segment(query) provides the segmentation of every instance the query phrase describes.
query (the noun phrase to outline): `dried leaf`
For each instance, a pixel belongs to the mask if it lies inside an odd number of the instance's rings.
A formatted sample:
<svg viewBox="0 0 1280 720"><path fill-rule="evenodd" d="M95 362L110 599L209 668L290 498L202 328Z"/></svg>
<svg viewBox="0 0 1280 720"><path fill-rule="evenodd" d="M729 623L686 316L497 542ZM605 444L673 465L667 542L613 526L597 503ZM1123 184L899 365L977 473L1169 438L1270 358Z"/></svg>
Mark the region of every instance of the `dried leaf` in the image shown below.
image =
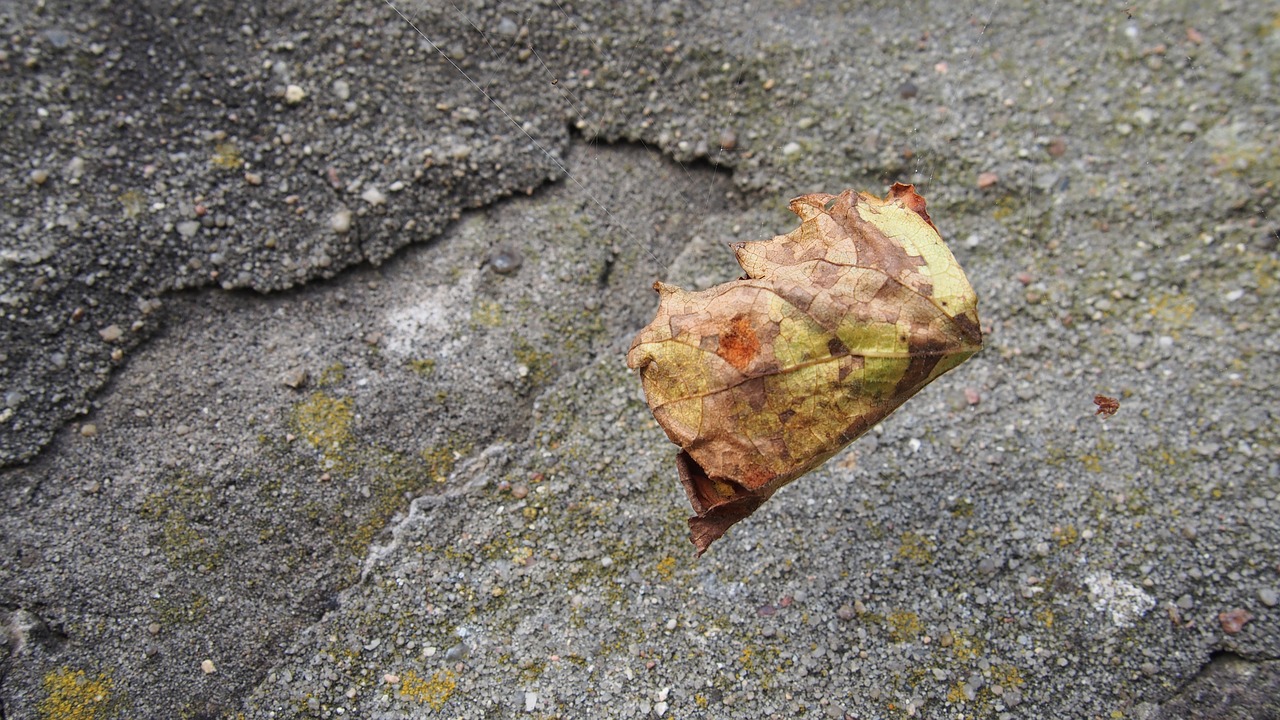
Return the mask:
<svg viewBox="0 0 1280 720"><path fill-rule="evenodd" d="M1114 415L1120 409L1120 404L1117 399L1099 394L1095 396L1093 402L1098 408L1094 415L1100 415L1105 419Z"/></svg>
<svg viewBox="0 0 1280 720"><path fill-rule="evenodd" d="M1253 615L1245 609L1239 608L1235 608L1228 611L1220 613L1218 617L1222 628L1225 633L1229 635L1233 635L1237 634L1243 630L1245 624L1253 619Z"/></svg>
<svg viewBox="0 0 1280 720"><path fill-rule="evenodd" d="M745 277L697 293L656 282L660 300L656 318L634 340L626 362L640 373L650 409L671 440L682 448L676 459L679 475L696 515L690 518L691 539L700 554L731 525L748 516L781 487L824 462L937 377L978 351L982 342L974 291L926 213L924 199L909 185L895 184L886 199L846 191L840 195L812 194L791 200L790 207L803 221L794 232L767 240L732 245Z"/></svg>

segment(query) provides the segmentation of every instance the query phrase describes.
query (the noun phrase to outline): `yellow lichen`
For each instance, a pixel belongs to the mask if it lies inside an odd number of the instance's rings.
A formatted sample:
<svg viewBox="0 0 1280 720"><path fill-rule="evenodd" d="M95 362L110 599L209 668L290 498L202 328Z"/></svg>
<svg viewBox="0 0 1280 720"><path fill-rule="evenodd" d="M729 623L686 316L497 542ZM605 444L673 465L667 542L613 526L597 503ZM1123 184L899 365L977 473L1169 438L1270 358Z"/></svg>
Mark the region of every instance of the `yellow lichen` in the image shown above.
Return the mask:
<svg viewBox="0 0 1280 720"><path fill-rule="evenodd" d="M912 641L922 633L923 626L917 614L907 611L896 611L889 614L887 619L890 630L890 639L894 642L905 642Z"/></svg>
<svg viewBox="0 0 1280 720"><path fill-rule="evenodd" d="M338 384L345 380L345 366L340 362L336 362L328 366L322 373L316 384L322 387Z"/></svg>
<svg viewBox="0 0 1280 720"><path fill-rule="evenodd" d="M656 568L656 572L661 579L666 580L671 578L677 565L676 559L670 556L666 556L657 563Z"/></svg>
<svg viewBox="0 0 1280 720"><path fill-rule="evenodd" d="M316 392L296 406L293 414L294 426L304 440L324 453L327 459L336 459L340 454L344 446L351 438L350 428L353 417L353 401L349 398L338 399L321 392Z"/></svg>
<svg viewBox="0 0 1280 720"><path fill-rule="evenodd" d="M49 720L96 720L107 717L112 713L111 700L112 681L106 674L100 674L91 680L83 670L72 670L65 666L45 675L42 684L46 696L36 705L39 717Z"/></svg>
<svg viewBox="0 0 1280 720"><path fill-rule="evenodd" d="M218 167L226 169L236 169L242 166L244 162L239 150L233 143L218 143L214 149L214 154L211 159L211 163Z"/></svg>
<svg viewBox="0 0 1280 720"><path fill-rule="evenodd" d="M1065 547L1075 543L1079 537L1079 533L1074 525L1068 525L1064 527L1055 527L1051 533L1060 547Z"/></svg>
<svg viewBox="0 0 1280 720"><path fill-rule="evenodd" d="M402 697L426 704L436 711L440 710L449 699L457 687L454 673L447 670L438 671L433 674L430 679L424 679L413 670L409 670L401 676L400 693Z"/></svg>
<svg viewBox="0 0 1280 720"><path fill-rule="evenodd" d="M963 662L977 658L981 654L982 648L982 643L970 633L957 631L952 634L952 652L956 659Z"/></svg>
<svg viewBox="0 0 1280 720"><path fill-rule="evenodd" d="M993 683L1008 688L1022 685L1025 683L1020 670L1015 666L1010 664L994 665L991 670L991 678Z"/></svg>
<svg viewBox="0 0 1280 720"><path fill-rule="evenodd" d="M472 325L476 327L496 327L502 324L502 308L499 303L491 301L480 301L472 308L471 319Z"/></svg>
<svg viewBox="0 0 1280 720"><path fill-rule="evenodd" d="M411 360L407 362L412 371L424 378L430 377L433 374L436 367L436 361L431 358L423 358L425 359Z"/></svg>
<svg viewBox="0 0 1280 720"><path fill-rule="evenodd" d="M423 450L420 455L427 465L428 476L436 482L445 482L452 471L457 460L470 451L469 445L451 441L442 445L429 447Z"/></svg>
<svg viewBox="0 0 1280 720"><path fill-rule="evenodd" d="M898 558L910 561L920 566L924 566L933 562L932 550L933 546L928 539L921 535L913 532L904 532L900 538L900 546L897 553Z"/></svg>
<svg viewBox="0 0 1280 720"><path fill-rule="evenodd" d="M1157 297L1150 303L1148 313L1154 320L1172 330L1180 329L1186 326L1195 314L1196 302L1193 298L1179 294L1165 294ZM1176 337L1177 333L1171 333Z"/></svg>
<svg viewBox="0 0 1280 720"><path fill-rule="evenodd" d="M123 214L126 219L132 219L141 215L145 208L145 198L142 193L136 190L129 190L120 195L118 199L121 203L123 207Z"/></svg>
<svg viewBox="0 0 1280 720"><path fill-rule="evenodd" d="M514 342L513 353L518 363L524 367L526 377L535 385L541 385L549 379L554 356L549 352L543 352L536 349L534 345L521 337Z"/></svg>

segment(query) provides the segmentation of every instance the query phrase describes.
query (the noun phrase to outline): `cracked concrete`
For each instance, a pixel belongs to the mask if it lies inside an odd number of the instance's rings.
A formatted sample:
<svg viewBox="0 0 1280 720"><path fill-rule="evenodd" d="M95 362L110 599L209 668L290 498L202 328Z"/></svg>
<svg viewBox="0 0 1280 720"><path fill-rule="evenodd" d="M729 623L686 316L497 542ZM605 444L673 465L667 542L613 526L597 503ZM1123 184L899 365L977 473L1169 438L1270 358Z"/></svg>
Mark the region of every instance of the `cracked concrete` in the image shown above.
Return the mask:
<svg viewBox="0 0 1280 720"><path fill-rule="evenodd" d="M0 521L1 700L5 717L310 717L533 716L1166 717L1267 716L1280 644L1277 407L1276 104L1266 91L1280 64L1275 18L1242 7L956 4L916 12L893 4L695 3L616 9L605 3L404 4L422 36L385 3L167 4L0 4L0 167L0 366L3 517ZM792 485L694 562L672 455L621 360L631 335L651 317L653 279L702 288L735 274L724 244L791 230L786 199L808 191L882 190L895 180L915 182L978 292L989 346L822 469ZM1093 417L1096 393L1120 399L1115 418Z"/></svg>

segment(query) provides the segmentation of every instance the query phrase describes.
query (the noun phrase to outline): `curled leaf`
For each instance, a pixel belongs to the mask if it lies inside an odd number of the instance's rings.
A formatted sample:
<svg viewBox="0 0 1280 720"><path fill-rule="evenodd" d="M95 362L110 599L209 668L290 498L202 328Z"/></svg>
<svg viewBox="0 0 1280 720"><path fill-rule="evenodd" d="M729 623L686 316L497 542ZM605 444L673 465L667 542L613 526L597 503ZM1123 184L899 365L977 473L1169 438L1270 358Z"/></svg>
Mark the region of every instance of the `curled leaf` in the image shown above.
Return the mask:
<svg viewBox="0 0 1280 720"><path fill-rule="evenodd" d="M697 293L656 282L661 301L655 319L636 336L627 357L628 366L639 370L650 409L673 443L681 446L676 469L696 515L689 519L692 540L700 554L730 526L751 514L780 487L820 465L937 377L977 352L982 342L974 290L927 215L924 199L909 185L895 184L884 200L865 193L811 194L791 200L790 207L803 221L795 231L763 241L736 243L732 246L746 276Z"/></svg>

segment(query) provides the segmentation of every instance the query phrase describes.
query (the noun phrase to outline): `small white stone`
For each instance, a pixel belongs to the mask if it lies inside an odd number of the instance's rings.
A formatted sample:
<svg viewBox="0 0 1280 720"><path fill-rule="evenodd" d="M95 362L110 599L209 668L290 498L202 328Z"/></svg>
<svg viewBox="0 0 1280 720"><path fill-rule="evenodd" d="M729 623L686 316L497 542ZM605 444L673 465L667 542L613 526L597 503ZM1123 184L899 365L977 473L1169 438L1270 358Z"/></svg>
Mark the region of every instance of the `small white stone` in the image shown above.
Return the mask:
<svg viewBox="0 0 1280 720"><path fill-rule="evenodd" d="M350 230L352 223L352 213L348 210L340 210L332 215L330 219L330 225L333 231L339 234L344 234Z"/></svg>
<svg viewBox="0 0 1280 720"><path fill-rule="evenodd" d="M295 84L291 84L286 87L284 98L286 103L291 105L295 105L303 101L306 96L306 94L302 87Z"/></svg>
<svg viewBox="0 0 1280 720"><path fill-rule="evenodd" d="M538 693L530 691L526 691L524 697L524 709L526 713L531 713L536 709L538 698Z"/></svg>
<svg viewBox="0 0 1280 720"><path fill-rule="evenodd" d="M800 144L793 141L783 146L782 153L787 156L793 155L800 152L802 148Z"/></svg>
<svg viewBox="0 0 1280 720"><path fill-rule="evenodd" d="M385 194L375 187L369 187L361 194L361 198L366 202L374 206L379 206L385 204L386 200Z"/></svg>
<svg viewBox="0 0 1280 720"><path fill-rule="evenodd" d="M210 659L206 659L202 661L200 666L203 673L208 674L212 674L216 672L216 668L214 662Z"/></svg>

